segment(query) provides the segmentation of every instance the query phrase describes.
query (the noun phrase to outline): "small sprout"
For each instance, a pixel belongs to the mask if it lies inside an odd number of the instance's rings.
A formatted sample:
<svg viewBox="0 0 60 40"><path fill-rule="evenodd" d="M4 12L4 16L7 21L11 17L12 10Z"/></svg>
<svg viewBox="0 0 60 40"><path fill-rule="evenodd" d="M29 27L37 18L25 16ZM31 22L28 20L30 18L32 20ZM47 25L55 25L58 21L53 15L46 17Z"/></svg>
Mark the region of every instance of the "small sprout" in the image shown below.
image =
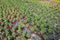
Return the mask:
<svg viewBox="0 0 60 40"><path fill-rule="evenodd" d="M9 25L9 28L12 29L12 27L13 26Z"/></svg>
<svg viewBox="0 0 60 40"><path fill-rule="evenodd" d="M14 30L15 34L17 31L18 30Z"/></svg>
<svg viewBox="0 0 60 40"><path fill-rule="evenodd" d="M2 32L4 32L3 28L1 31Z"/></svg>
<svg viewBox="0 0 60 40"><path fill-rule="evenodd" d="M16 25L16 22L12 22L13 25Z"/></svg>
<svg viewBox="0 0 60 40"><path fill-rule="evenodd" d="M38 33L41 35L39 36L42 36L42 32Z"/></svg>
<svg viewBox="0 0 60 40"><path fill-rule="evenodd" d="M4 26L0 26L3 28L4 28Z"/></svg>
<svg viewBox="0 0 60 40"><path fill-rule="evenodd" d="M34 25L36 24L31 24L32 27L36 26Z"/></svg>
<svg viewBox="0 0 60 40"><path fill-rule="evenodd" d="M20 32L19 36L22 37L22 34Z"/></svg>
<svg viewBox="0 0 60 40"><path fill-rule="evenodd" d="M26 17L24 15L22 19L25 20L26 20Z"/></svg>

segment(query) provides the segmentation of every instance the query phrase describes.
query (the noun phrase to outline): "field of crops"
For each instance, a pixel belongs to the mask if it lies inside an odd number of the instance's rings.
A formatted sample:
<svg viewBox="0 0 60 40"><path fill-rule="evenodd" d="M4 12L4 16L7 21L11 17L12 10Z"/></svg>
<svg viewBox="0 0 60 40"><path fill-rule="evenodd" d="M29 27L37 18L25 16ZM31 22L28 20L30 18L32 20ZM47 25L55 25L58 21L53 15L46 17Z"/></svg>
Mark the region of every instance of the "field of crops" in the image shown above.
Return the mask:
<svg viewBox="0 0 60 40"><path fill-rule="evenodd" d="M57 0L56 1L54 0L55 1L43 0L39 1L41 0L0 0L0 40L59 40L60 38L60 2L57 2Z"/></svg>

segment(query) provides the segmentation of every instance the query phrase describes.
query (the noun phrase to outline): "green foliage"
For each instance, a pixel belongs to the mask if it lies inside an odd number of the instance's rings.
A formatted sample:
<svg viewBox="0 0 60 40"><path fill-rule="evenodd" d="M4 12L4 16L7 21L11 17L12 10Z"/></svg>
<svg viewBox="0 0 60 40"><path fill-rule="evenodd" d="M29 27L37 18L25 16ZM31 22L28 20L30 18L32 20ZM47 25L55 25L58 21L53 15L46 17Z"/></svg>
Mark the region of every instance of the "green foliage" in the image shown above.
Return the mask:
<svg viewBox="0 0 60 40"><path fill-rule="evenodd" d="M4 29L4 32L6 35L8 39L8 40L10 40L11 37L15 37L16 36L16 34L18 34L21 33L23 37L21 39L18 37L16 38L16 40L26 40L26 38L24 37L25 36L25 32L22 32L21 28L23 28L23 27L31 27L30 29L31 31L38 30L39 27L41 30L42 33L45 33L47 31L45 29L47 24L49 26L48 32L51 33L53 31L53 28L56 23L59 22L60 19L59 18L60 18L60 8L58 4L54 6L57 6L59 8L55 9L53 6L47 4L47 3L42 3L42 2L39 2L39 0L0 0L0 26L2 26L3 24L4 28L0 27L0 31L3 29ZM16 22L16 20L20 19L20 22L17 23L16 25L13 25L12 22ZM12 35L11 36L9 32L8 29L10 29L12 31ZM26 20L22 20L23 16L25 16L27 18ZM33 27L31 27L32 24L36 24ZM10 27L12 26L12 29L9 28L9 25L10 25ZM60 26L57 29L60 30ZM30 35L29 34L26 35L29 37ZM32 22L30 25L29 22ZM6 16L10 16L8 18ZM17 30L17 32L13 32ZM16 16L16 18L14 18ZM24 23L26 23L25 25ZM18 29L15 29L18 28ZM14 11L14 10L16 10ZM1 33L3 33L1 32ZM45 36L47 36L45 35ZM58 5L58 6L57 5Z"/></svg>

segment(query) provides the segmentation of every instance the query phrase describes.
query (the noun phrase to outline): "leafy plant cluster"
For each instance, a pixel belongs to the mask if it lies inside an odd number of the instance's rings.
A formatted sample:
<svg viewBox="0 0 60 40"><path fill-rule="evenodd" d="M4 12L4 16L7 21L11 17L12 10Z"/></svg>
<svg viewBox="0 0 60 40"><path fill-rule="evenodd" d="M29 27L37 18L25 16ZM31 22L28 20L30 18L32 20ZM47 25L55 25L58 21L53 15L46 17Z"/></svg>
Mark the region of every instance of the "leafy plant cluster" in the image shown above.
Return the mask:
<svg viewBox="0 0 60 40"><path fill-rule="evenodd" d="M31 34L34 33L39 34L41 38L41 34L43 37L44 38L48 40L49 36L50 35L54 33L52 32L56 29L57 31L60 31L60 27L58 24L57 26L59 27L55 28L54 30L55 25L60 21L60 14L59 16L60 12L60 6L58 5L59 3L54 4L50 5L46 3L47 4L42 3L38 3L34 1L35 2L30 2L33 0L29 1L25 1L27 0L23 1L23 0L19 1L15 1L9 0L11 1L5 0L6 1L1 0L0 7L0 29L1 39L4 40L3 38L6 38L6 40L15 40L13 39L20 40L26 40L31 37ZM31 31L30 32L30 35L29 32L27 30ZM24 29L27 28L26 30ZM60 33L60 32L57 32L59 33Z"/></svg>

